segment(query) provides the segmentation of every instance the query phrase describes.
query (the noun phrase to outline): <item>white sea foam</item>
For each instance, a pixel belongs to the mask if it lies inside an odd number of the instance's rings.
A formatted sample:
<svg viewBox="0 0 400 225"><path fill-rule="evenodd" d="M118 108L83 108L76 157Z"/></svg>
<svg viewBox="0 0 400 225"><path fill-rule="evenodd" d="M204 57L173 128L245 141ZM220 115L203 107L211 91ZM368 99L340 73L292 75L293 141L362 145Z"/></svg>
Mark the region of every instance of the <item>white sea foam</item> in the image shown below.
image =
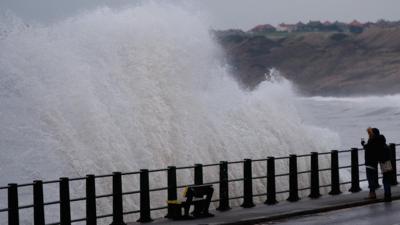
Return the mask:
<svg viewBox="0 0 400 225"><path fill-rule="evenodd" d="M400 133L398 129L400 124L398 120L400 113L400 95L390 95L386 96L375 96L353 97L322 97L300 98L300 101L304 107L306 112L301 115L308 122L321 127L326 127L337 132L341 136L342 148L356 147L360 147L360 137L366 137L366 127L378 127L386 137L389 142L399 142L399 137Z"/></svg>
<svg viewBox="0 0 400 225"><path fill-rule="evenodd" d="M149 3L141 6L120 10L102 8L50 25L34 25L26 26L16 19L10 19L1 25L0 30L6 31L0 38L0 155L1 183L16 182L28 182L34 179L51 179L62 176L82 176L89 173L102 174L114 171L135 171L142 168L161 168L171 165L189 165L195 163L213 163L222 160L240 160L244 158L263 158L269 156L286 156L291 153L303 154L313 151L327 151L339 145L338 136L327 129L306 125L300 117L296 107L296 95L288 81L263 82L254 92L242 91L228 74L221 50L210 34L207 24L202 16L176 6ZM164 173L151 176L151 187L159 187L167 185ZM137 178L132 177L126 178L124 185L125 191L138 189ZM179 183L192 183L191 173L178 172ZM218 179L217 170L205 169L205 179L209 181ZM254 163L254 175L265 175L265 164ZM231 166L230 177L242 177L242 167ZM126 208L137 209L137 198L126 198ZM241 184L231 186L231 196L241 196ZM254 183L256 193L265 192L264 180ZM164 204L165 193L152 197L152 201L160 205ZM100 203L102 213L111 213L109 202ZM48 199L57 197L57 186L49 188ZM57 220L57 209L48 212L49 220ZM277 163L277 171L287 171L287 163ZM300 186L308 186L308 176L300 178ZM99 193L107 193L112 190L110 186L98 188ZM278 188L285 189L288 183L284 180L278 180ZM300 170L307 168L304 162L299 162ZM84 189L82 185L73 189L79 196L78 188ZM321 176L321 183L328 182L325 176ZM75 207L74 212L79 214L79 207ZM321 167L329 165L322 161Z"/></svg>

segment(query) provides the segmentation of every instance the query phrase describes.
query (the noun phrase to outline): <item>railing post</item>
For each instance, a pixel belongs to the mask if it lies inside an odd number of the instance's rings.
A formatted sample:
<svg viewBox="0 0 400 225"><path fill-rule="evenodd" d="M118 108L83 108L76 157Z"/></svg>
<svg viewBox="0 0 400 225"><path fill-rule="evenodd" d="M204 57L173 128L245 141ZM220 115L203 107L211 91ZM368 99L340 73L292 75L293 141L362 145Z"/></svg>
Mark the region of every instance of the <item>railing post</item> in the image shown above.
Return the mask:
<svg viewBox="0 0 400 225"><path fill-rule="evenodd" d="M8 183L8 224L11 225L19 225L19 219L18 192L18 185L14 183L10 183L9 185Z"/></svg>
<svg viewBox="0 0 400 225"><path fill-rule="evenodd" d="M351 151L351 188L348 190L351 192L357 192L361 191L361 189L359 183L359 168L358 153L358 149L356 148L352 148Z"/></svg>
<svg viewBox="0 0 400 225"><path fill-rule="evenodd" d="M169 166L167 172L168 193L168 198L167 196L168 201L178 200L177 199L177 184L176 171L176 167L174 166ZM173 210L170 204L168 204L168 211L166 216L164 217L169 218L171 218L173 214L172 210Z"/></svg>
<svg viewBox="0 0 400 225"><path fill-rule="evenodd" d="M203 165L201 164L195 164L194 167L194 184L197 185L202 185L203 183Z"/></svg>
<svg viewBox="0 0 400 225"><path fill-rule="evenodd" d="M151 217L150 208L150 193L149 188L150 190L149 183L149 171L146 169L141 169L140 172L140 218L136 221L138 222L142 222L142 223L146 222L150 222L152 221Z"/></svg>
<svg viewBox="0 0 400 225"><path fill-rule="evenodd" d="M328 193L331 195L336 195L341 193L340 188L339 169L338 151L336 150L332 150L331 153L331 191Z"/></svg>
<svg viewBox="0 0 400 225"><path fill-rule="evenodd" d="M298 183L297 164L297 155L293 154L292 153L289 157L289 196L287 199L288 201L293 202L297 201L299 200L298 191Z"/></svg>
<svg viewBox="0 0 400 225"><path fill-rule="evenodd" d="M255 206L253 202L253 198L252 181L252 160L250 159L244 159L243 170L244 179L243 182L243 200L244 200L241 206L241 207L246 208L250 208Z"/></svg>
<svg viewBox="0 0 400 225"><path fill-rule="evenodd" d="M97 218L96 220L97 215L96 210L96 197L95 180L95 176L90 174L86 176L86 224L96 225L97 223Z"/></svg>
<svg viewBox="0 0 400 225"><path fill-rule="evenodd" d="M396 145L394 143L390 143L389 146L390 150L391 162L393 170L392 173L391 185L396 185L398 184L397 177L397 173L396 156Z"/></svg>
<svg viewBox="0 0 400 225"><path fill-rule="evenodd" d="M113 220L111 224L112 225L126 225L124 221L123 220L123 207L122 188L122 176L121 172L113 172Z"/></svg>
<svg viewBox="0 0 400 225"><path fill-rule="evenodd" d="M43 182L40 180L35 180L33 183L33 195L34 215L34 225L45 225L44 203L43 194Z"/></svg>
<svg viewBox="0 0 400 225"><path fill-rule="evenodd" d="M60 180L59 186L60 198L60 225L69 225L71 224L71 220L70 201L69 182L69 178L65 177L61 177Z"/></svg>
<svg viewBox="0 0 400 225"><path fill-rule="evenodd" d="M277 204L276 195L275 168L275 158L273 157L268 157L267 160L267 199L265 202L265 204L270 204L268 205Z"/></svg>
<svg viewBox="0 0 400 225"><path fill-rule="evenodd" d="M321 196L319 188L319 173L318 156L318 152L311 152L311 191L309 197L312 198L318 198Z"/></svg>
<svg viewBox="0 0 400 225"><path fill-rule="evenodd" d="M221 161L219 166L220 170L220 177L219 188L220 194L219 207L216 209L219 211L225 211L230 209L229 200L229 192L228 173L228 162L226 161Z"/></svg>

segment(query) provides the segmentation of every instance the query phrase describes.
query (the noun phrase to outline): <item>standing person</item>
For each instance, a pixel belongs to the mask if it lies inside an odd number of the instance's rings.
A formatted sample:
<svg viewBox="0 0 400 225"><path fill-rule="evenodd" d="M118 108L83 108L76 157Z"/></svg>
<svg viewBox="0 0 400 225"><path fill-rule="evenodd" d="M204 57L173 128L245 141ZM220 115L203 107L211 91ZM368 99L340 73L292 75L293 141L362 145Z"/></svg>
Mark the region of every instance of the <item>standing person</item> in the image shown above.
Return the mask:
<svg viewBox="0 0 400 225"><path fill-rule="evenodd" d="M390 164L390 151L386 143L386 139L384 135L380 134L380 133L379 129L373 127L372 131L374 136L377 140L379 148L378 163L383 164L388 161L389 161ZM384 171L384 167L383 169L381 165L381 171L383 175L384 196L384 201L386 202L390 202L391 200L391 183L390 179L392 174L392 169L388 170L389 171ZM391 164L390 167L391 169Z"/></svg>
<svg viewBox="0 0 400 225"><path fill-rule="evenodd" d="M380 146L379 142L380 142L376 135L374 133L372 128L368 126L367 131L369 137L367 143L363 140L362 139L361 144L365 150L365 155L366 176L368 181L369 189L370 190L368 198L371 199L376 199L376 195L375 190L379 187L378 178L378 159Z"/></svg>

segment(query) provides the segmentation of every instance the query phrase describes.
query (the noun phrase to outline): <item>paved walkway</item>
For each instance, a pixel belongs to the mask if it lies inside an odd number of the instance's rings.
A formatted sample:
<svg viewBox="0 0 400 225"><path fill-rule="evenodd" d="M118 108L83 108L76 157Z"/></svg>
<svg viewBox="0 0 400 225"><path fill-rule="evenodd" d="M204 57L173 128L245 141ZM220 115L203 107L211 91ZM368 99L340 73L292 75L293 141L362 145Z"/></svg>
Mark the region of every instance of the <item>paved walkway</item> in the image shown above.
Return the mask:
<svg viewBox="0 0 400 225"><path fill-rule="evenodd" d="M292 217L329 211L381 202L383 198L383 191L381 187L377 192L378 198L377 200L367 200L365 199L368 194L365 190L357 193L345 193L335 196L325 195L317 199L304 198L297 202L293 203L282 201L275 205L269 205L259 204L252 208L245 209L240 207L236 207L228 211L224 212L213 211L214 217L209 218L179 221L175 221L167 219L156 219L152 222L146 224L157 225L170 225L174 224L179 225L206 225L223 224L227 225L246 224L253 224ZM392 192L393 200L400 200L400 186L392 186ZM136 225L141 223L128 223L128 225Z"/></svg>
<svg viewBox="0 0 400 225"><path fill-rule="evenodd" d="M349 208L327 212L286 219L277 221L267 222L258 225L270 225L274 224L275 225L330 225L380 225L378 224L387 225L400 225L400 201L394 201L390 203L379 202L381 203L370 204L358 207Z"/></svg>

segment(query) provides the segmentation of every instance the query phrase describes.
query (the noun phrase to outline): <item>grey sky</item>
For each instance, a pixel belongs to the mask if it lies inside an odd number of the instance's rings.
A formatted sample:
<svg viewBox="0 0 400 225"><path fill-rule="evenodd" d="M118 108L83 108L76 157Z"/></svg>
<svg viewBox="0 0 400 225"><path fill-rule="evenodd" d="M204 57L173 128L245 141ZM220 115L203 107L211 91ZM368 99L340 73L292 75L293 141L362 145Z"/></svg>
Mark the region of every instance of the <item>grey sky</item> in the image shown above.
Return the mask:
<svg viewBox="0 0 400 225"><path fill-rule="evenodd" d="M189 0L192 7L209 15L211 19L212 27L218 29L235 28L248 29L258 24L266 23L270 23L275 25L281 22L293 23L298 21L319 20L332 20L349 21L356 19L363 21L376 21L377 19L400 20L400 0L196 0ZM0 0L0 9L8 9L26 20L34 20L48 22L56 21L77 13L83 10L88 10L103 5L107 5L114 8L123 7L140 2L145 2L142 0ZM176 3L183 2L187 3L189 1L181 0L163 0Z"/></svg>

